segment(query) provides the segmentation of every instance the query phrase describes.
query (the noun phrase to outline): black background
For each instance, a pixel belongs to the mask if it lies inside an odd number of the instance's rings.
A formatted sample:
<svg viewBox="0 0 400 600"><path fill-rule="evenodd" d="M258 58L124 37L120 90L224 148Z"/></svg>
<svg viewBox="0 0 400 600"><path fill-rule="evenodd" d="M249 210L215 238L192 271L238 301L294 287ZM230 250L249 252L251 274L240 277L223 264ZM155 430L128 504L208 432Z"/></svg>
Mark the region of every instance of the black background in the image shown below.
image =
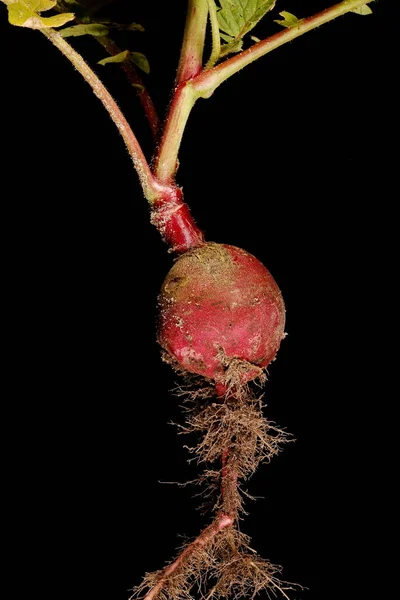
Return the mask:
<svg viewBox="0 0 400 600"><path fill-rule="evenodd" d="M147 207L124 145L108 115L77 72L39 33L9 26L1 7L2 90L1 94L4 263L5 324L10 328L6 367L13 385L4 414L11 496L24 524L18 537L23 572L38 553L44 567L33 575L57 591L85 574L75 593L124 600L145 572L161 568L174 554L184 535L195 536L207 520L197 512L193 489L159 484L163 481L187 481L196 476L196 467L188 465L184 441L168 421L182 421L179 401L171 392L178 379L160 359L155 330L157 293L173 259L149 221ZM373 4L374 15L363 17L351 14L311 32L253 64L221 86L210 99L196 103L182 143L178 180L195 217L208 239L243 247L263 261L277 280L287 304L287 337L270 369L265 391L266 415L292 433L297 440L269 465L263 465L248 483L249 492L262 498L248 504L249 514L241 525L261 555L284 567L283 577L310 588L292 597L311 600L326 596L350 598L359 572L357 547L365 532L360 513L374 467L372 404L380 397L383 377L376 366L390 322L385 296L388 284L383 269L391 249L398 130L389 0ZM144 78L161 113L167 104L176 68L187 2L156 3L116 1L113 18L143 23L147 32L130 34L131 48L148 55L152 75ZM152 142L140 105L116 66L94 67L122 107L150 158ZM329 5L322 1L288 2L275 7L303 17ZM105 54L91 39L73 41L93 65ZM253 32L261 38L280 29L268 19ZM40 539L46 550L42 555L35 547Z"/></svg>

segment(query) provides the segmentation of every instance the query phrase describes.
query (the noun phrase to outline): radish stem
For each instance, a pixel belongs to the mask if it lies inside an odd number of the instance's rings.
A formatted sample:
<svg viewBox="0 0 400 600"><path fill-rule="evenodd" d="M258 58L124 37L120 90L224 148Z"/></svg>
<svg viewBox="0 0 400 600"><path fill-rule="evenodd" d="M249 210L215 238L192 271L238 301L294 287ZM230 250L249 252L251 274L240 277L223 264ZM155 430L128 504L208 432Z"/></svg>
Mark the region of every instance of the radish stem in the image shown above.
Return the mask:
<svg viewBox="0 0 400 600"><path fill-rule="evenodd" d="M217 15L216 6L214 0L207 0L209 9L209 15L211 27L212 45L212 49L210 57L205 69L209 69L213 67L220 55L221 48L219 26Z"/></svg>
<svg viewBox="0 0 400 600"><path fill-rule="evenodd" d="M200 72L202 68L202 63L208 12L208 0L189 0L184 34L181 51L176 80L177 85L184 83Z"/></svg>
<svg viewBox="0 0 400 600"><path fill-rule="evenodd" d="M140 102L141 103L149 124L154 140L156 142L160 125L160 121L156 109L149 92L145 86L142 79L133 65L130 61L123 61L120 65L121 70L123 71L129 83L136 88L136 92ZM118 55L121 51L115 42L108 35L92 36L111 56ZM68 5L64 2L58 1L54 9L55 10L62 13L68 10ZM83 20L75 16L75 22L78 24L84 24Z"/></svg>
<svg viewBox="0 0 400 600"><path fill-rule="evenodd" d="M97 76L76 51L65 40L60 34L50 28L40 30L71 62L89 84L95 94L101 101L120 132L124 140L137 172L145 196L149 202L152 209L152 223L157 227L164 239L177 254L195 246L201 245L204 240L203 234L195 223L186 204L183 200L182 191L174 185L172 176L166 177L162 183L157 177L157 173L153 174L136 137L118 106L108 91ZM190 85L183 85L181 95L177 94L174 100L174 118L168 122L168 131L173 130L173 134L166 137L167 143L163 148L164 152L170 152L171 156L166 161L167 169L163 173L175 167L179 145L186 121L184 117L186 111L187 117L190 111L192 99L194 95Z"/></svg>
<svg viewBox="0 0 400 600"><path fill-rule="evenodd" d="M204 70L196 77L192 81L194 89L198 92L201 97L206 98L210 97L217 87L226 80L246 66L261 57L292 40L317 27L373 1L374 0L343 0L343 1L310 17L299 20L298 24L292 27L286 29L262 41L255 44L246 50L241 52L210 70Z"/></svg>
<svg viewBox="0 0 400 600"><path fill-rule="evenodd" d="M70 61L81 74L101 101L121 134L134 164L145 196L152 208L152 221L160 231L165 241L178 253L204 244L203 234L194 222L184 201L181 189L175 183L179 149L188 118L197 98L209 98L218 86L247 65L288 42L313 29L338 17L372 2L372 0L345 0L313 16L302 19L292 26L260 42L213 67L220 54L219 28L215 4L212 0L188 0L188 9L174 93L167 116L158 152L151 168L135 135L115 101L97 76L76 51L52 28L39 29ZM144 93L141 98L154 135L158 127L158 119L148 94ZM210 14L212 43L211 57L203 69L203 56L208 15ZM3 4L10 5L13 0L2 0Z"/></svg>
<svg viewBox="0 0 400 600"><path fill-rule="evenodd" d="M155 167L154 171L157 178L164 184L171 184L174 180L177 167L178 154L180 145L185 127L192 108L198 96L194 91L191 82L187 82L177 88L173 97L168 115L165 123L164 130L158 154L155 161Z"/></svg>
<svg viewBox="0 0 400 600"><path fill-rule="evenodd" d="M154 171L158 179L165 184L171 184L175 177L179 148L188 117L198 96L193 91L190 80L201 72L208 12L208 0L189 0L183 40L175 84L175 90L165 122L164 129L160 145L155 161L155 167Z"/></svg>
<svg viewBox="0 0 400 600"><path fill-rule="evenodd" d="M145 196L150 203L159 195L161 187L152 173L138 141L126 119L111 95L97 76L78 53L71 47L59 33L50 28L39 29L70 61L91 87L96 96L100 99L123 138L136 170Z"/></svg>
<svg viewBox="0 0 400 600"><path fill-rule="evenodd" d="M143 81L136 70L130 62L124 61L120 66L126 77L131 85L136 86L137 95L145 113L154 139L156 142L158 136L160 125L160 120L158 116L157 111L148 90L144 85ZM120 50L113 40L112 40L107 36L95 36L94 39L96 39L111 56L120 53Z"/></svg>

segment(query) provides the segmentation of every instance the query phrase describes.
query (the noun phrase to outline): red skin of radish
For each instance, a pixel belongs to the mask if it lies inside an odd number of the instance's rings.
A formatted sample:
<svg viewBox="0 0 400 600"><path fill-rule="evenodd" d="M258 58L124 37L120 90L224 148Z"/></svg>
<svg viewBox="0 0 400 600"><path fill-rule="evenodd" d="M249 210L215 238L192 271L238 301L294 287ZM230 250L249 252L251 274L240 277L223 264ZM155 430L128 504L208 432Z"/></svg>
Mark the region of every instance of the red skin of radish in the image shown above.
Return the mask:
<svg viewBox="0 0 400 600"><path fill-rule="evenodd" d="M212 379L223 390L226 368L232 358L247 362L241 365L241 384L254 379L274 359L284 335L285 309L281 293L274 279L264 265L251 254L234 246L223 244L207 243L191 250L178 257L163 284L159 298L159 316L158 339L161 346L184 370Z"/></svg>

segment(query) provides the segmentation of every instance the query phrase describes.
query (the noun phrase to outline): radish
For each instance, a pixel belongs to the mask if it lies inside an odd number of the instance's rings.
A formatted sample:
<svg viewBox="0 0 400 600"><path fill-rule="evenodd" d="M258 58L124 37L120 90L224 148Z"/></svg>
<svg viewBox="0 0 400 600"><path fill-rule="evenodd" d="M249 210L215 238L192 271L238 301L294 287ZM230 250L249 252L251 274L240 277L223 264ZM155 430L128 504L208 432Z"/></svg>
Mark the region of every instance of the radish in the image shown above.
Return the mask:
<svg viewBox="0 0 400 600"><path fill-rule="evenodd" d="M279 287L265 266L251 254L233 245L205 241L204 236L192 217L176 179L179 149L189 115L198 100L210 98L218 87L249 64L303 34L348 12L369 15L371 0L345 0L310 17L299 18L284 10L273 20L284 29L263 40L247 35L275 6L276 0L189 0L180 58L170 104L162 128L149 92L138 70L149 72L149 63L143 53L118 47L112 38L113 32L142 30L138 23L118 24L112 19L96 18L96 1L54 0L1 0L8 8L10 24L39 31L60 50L85 79L106 109L122 136L136 170L151 212L151 220L176 258L161 288L158 301L158 339L165 360L194 384L178 391L187 392L184 423L179 425L181 433L195 433L196 440L189 451L204 470L199 477L206 496L212 498L212 520L195 539L184 547L176 559L158 571L148 574L135 590L135 595L144 595L145 600L179 600L191 597L195 588L203 598L253 596L264 589L268 597L279 594L288 599L287 591L299 587L279 579L280 568L257 556L238 526L243 510L242 482L247 480L263 461L267 461L280 452L282 444L288 441L288 434L266 419L257 386L265 380L265 370L275 358L285 334L285 306ZM98 64L119 63L130 84L135 88L150 126L154 142L154 154L150 162L126 118L98 76L66 39L83 35L93 36L108 54ZM210 50L208 59L203 58L208 33ZM58 13L46 16L50 8Z"/></svg>
<svg viewBox="0 0 400 600"><path fill-rule="evenodd" d="M284 335L285 315L284 303L280 290L270 273L254 256L236 247L223 244L208 243L187 252L178 258L164 281L159 298L159 324L158 337L160 345L181 368L213 380L220 386L226 386L234 382L243 384L261 375L262 371L274 359Z"/></svg>

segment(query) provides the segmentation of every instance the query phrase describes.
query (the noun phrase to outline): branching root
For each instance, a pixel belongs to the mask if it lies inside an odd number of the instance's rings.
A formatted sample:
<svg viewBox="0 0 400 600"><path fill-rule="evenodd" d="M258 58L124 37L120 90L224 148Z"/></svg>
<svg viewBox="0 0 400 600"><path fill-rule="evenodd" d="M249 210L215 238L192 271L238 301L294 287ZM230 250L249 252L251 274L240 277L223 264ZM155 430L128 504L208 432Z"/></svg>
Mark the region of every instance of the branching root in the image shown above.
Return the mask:
<svg viewBox="0 0 400 600"><path fill-rule="evenodd" d="M144 597L148 600L192 600L194 596L202 600L218 600L224 598L235 600L246 598L252 599L263 590L270 599L279 596L288 599L287 591L301 588L301 586L283 581L279 578L281 568L258 556L248 543L248 538L232 526L219 532L208 540L204 546L198 544L196 540L187 545L176 560L162 570L151 573L147 573L141 585L134 589L133 598Z"/></svg>
<svg viewBox="0 0 400 600"><path fill-rule="evenodd" d="M225 387L227 391L223 397L212 395L208 385L191 387L191 382L186 380L186 386L177 388L176 394L185 396L184 404L185 422L177 425L180 434L189 434L194 440L193 445L186 446L191 456L190 460L195 461L203 468L202 475L194 482L202 485L202 494L213 510L214 520L197 538L183 547L175 560L163 569L146 575L142 583L135 589L132 598L143 598L147 600L191 600L195 597L201 600L217 600L228 597L234 600L252 599L263 590L270 599L278 596L288 599L287 591L301 587L279 580L281 568L259 557L249 544L250 539L239 530L239 519L243 511L243 496L249 495L241 488L241 482L245 481L254 473L261 462L269 461L280 452L282 445L293 438L285 431L264 417L262 398L255 396L248 385L239 384L240 377L235 375ZM231 365L235 373L240 373L240 365Z"/></svg>

